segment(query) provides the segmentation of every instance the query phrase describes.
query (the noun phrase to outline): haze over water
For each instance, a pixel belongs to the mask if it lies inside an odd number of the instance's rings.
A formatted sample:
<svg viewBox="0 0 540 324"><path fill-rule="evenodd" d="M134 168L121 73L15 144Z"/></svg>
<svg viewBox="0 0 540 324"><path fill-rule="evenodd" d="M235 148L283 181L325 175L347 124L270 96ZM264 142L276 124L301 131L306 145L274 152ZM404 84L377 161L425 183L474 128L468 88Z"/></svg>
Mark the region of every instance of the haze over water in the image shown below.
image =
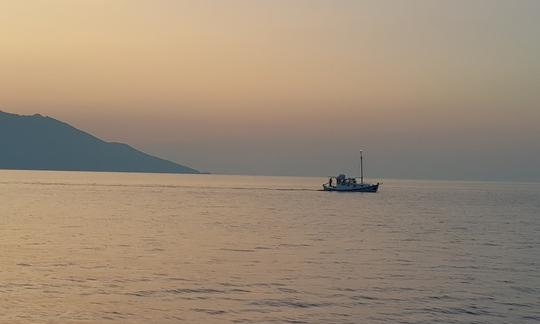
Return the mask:
<svg viewBox="0 0 540 324"><path fill-rule="evenodd" d="M273 322L315 323L450 323L531 323L540 321L540 218L540 184L385 180L378 194L340 194L317 191L325 179L317 178L80 173L12 171L0 171L0 295L2 299L0 322L86 323L90 322L175 323L182 320L195 323L250 323Z"/></svg>
<svg viewBox="0 0 540 324"><path fill-rule="evenodd" d="M355 171L360 148L369 153L369 175L389 178L540 181L540 126L540 23L540 0L406 0L239 0L217 1L193 0L13 0L0 2L0 110L20 114L41 114L51 116L108 141L126 143L151 154L212 173L304 176L316 176Z"/></svg>

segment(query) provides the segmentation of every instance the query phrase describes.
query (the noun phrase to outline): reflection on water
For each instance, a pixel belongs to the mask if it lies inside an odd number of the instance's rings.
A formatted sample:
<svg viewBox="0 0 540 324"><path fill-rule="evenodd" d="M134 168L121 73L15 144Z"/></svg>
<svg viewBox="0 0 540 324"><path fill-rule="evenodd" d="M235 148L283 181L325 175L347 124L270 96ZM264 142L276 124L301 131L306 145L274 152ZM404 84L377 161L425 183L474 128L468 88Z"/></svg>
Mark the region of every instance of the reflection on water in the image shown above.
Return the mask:
<svg viewBox="0 0 540 324"><path fill-rule="evenodd" d="M0 297L2 301L1 321L7 323L27 322L80 323L88 322L173 323L181 321L200 323L236 322L241 323L280 322L303 323L432 323L436 321L460 323L523 323L540 321L540 184L385 181L380 194L342 194L317 191L325 179L257 177L0 171Z"/></svg>

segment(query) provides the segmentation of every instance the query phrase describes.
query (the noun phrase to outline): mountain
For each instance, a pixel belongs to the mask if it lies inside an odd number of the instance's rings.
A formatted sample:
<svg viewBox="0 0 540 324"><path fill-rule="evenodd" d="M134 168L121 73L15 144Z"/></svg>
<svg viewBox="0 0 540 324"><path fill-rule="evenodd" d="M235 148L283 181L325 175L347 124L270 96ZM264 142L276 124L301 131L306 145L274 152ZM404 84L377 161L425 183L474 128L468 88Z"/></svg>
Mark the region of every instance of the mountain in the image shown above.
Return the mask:
<svg viewBox="0 0 540 324"><path fill-rule="evenodd" d="M0 110L0 169L47 170L80 171L129 172L170 173L199 173L197 170L155 157L137 150L126 144L107 142L58 120L40 115L25 116L2 112Z"/></svg>

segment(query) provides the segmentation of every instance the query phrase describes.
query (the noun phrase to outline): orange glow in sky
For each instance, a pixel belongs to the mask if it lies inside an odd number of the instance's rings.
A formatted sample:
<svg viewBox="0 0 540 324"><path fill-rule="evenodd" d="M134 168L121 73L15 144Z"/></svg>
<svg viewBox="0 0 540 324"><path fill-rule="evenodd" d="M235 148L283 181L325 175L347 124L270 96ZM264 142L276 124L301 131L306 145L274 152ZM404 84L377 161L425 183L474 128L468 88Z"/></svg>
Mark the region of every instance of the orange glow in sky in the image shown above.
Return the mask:
<svg viewBox="0 0 540 324"><path fill-rule="evenodd" d="M372 172L381 175L415 177L458 177L472 166L488 171L483 177L499 174L509 167L492 161L500 149L510 156L528 153L509 164L524 171L514 178L529 177L540 158L538 142L540 113L540 2L533 0L514 1L492 0L427 1L277 0L182 1L160 0L52 0L0 1L0 110L23 114L42 113L61 119L106 139L127 142L146 151L213 172L327 175L340 168L355 168L352 160L359 146L372 153ZM420 165L416 171L387 161L401 159L402 163ZM447 165L445 161L459 154L462 163ZM347 151L339 162L329 156ZM427 173L422 170L431 165L434 169Z"/></svg>

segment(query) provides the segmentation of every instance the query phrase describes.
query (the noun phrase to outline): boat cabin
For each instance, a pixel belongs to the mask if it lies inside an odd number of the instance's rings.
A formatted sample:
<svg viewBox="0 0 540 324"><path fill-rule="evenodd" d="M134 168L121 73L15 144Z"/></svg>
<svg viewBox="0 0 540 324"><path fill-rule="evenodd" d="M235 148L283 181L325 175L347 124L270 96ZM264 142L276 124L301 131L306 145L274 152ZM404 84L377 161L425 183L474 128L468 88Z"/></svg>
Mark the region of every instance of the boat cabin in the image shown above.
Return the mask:
<svg viewBox="0 0 540 324"><path fill-rule="evenodd" d="M357 182L356 178L347 178L345 174L341 174L336 177L335 176L336 184L337 185L350 185L357 184Z"/></svg>

